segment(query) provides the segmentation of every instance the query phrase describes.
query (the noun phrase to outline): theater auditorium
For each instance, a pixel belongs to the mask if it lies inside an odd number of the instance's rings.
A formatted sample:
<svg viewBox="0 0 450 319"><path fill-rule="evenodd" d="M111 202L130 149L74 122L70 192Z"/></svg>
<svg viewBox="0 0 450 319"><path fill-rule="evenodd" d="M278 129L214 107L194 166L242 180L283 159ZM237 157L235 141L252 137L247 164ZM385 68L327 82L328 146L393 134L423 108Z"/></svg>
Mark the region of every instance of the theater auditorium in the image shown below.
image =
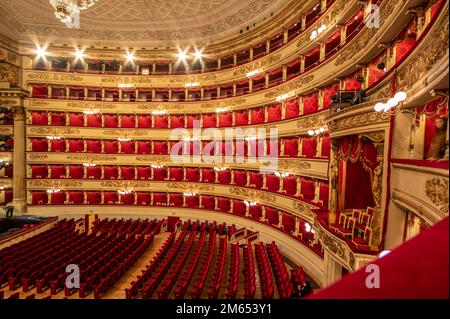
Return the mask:
<svg viewBox="0 0 450 319"><path fill-rule="evenodd" d="M40 0L0 1L0 299L231 299L449 298L449 134L448 127L449 83L449 0Z"/></svg>

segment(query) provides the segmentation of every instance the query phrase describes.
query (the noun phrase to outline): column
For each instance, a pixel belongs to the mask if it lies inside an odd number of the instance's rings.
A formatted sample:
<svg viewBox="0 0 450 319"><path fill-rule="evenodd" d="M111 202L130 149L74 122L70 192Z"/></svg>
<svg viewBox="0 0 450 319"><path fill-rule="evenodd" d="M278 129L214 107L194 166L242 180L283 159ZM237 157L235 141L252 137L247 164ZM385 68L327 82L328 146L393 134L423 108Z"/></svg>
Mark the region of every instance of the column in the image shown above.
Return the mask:
<svg viewBox="0 0 450 319"><path fill-rule="evenodd" d="M295 218L295 225L294 236L298 236L300 232L300 218L296 217Z"/></svg>
<svg viewBox="0 0 450 319"><path fill-rule="evenodd" d="M300 73L303 73L305 69L305 57L306 56L302 55L300 57Z"/></svg>
<svg viewBox="0 0 450 319"><path fill-rule="evenodd" d="M342 276L342 266L337 262L333 259L327 251L326 250L324 255L325 269L325 280L324 285L325 287L329 286L339 280Z"/></svg>
<svg viewBox="0 0 450 319"><path fill-rule="evenodd" d="M20 215L26 212L26 186L25 188L26 179L25 146L26 137L25 134L25 112L24 107L20 106L16 108L14 116L14 130L13 167L13 199L12 204L14 207L14 215Z"/></svg>

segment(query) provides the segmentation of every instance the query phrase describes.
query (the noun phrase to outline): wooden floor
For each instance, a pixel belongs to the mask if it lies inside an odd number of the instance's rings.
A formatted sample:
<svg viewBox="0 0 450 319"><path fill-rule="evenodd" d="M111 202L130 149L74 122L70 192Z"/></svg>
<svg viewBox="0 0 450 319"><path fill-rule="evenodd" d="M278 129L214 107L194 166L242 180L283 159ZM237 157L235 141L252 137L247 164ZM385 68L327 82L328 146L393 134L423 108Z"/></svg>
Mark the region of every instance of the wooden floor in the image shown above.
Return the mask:
<svg viewBox="0 0 450 319"><path fill-rule="evenodd" d="M102 297L104 299L125 299L125 288L130 287L130 283L136 279L146 267L161 247L170 233L161 233L156 235L151 246L137 261ZM26 293L22 292L22 286L11 292L7 286L2 286L0 290L4 290L4 299L19 291L21 300L30 295L35 294L36 300L50 296L49 288L41 294L36 294L36 289L32 288ZM212 276L215 270L215 262L219 249L219 236L216 241L212 262L208 274L205 285L200 298L204 299L208 298L208 288L210 284ZM230 246L228 243L227 248L226 261L218 297L225 298L227 284L229 272L229 262L231 254ZM239 277L239 284L236 299L244 298L244 283L245 281L243 269L243 250L240 248ZM255 273L256 291L255 298L260 300L261 296L260 281L258 268L255 251L253 250L255 269ZM50 297L53 299L79 299L78 291L67 298L64 294L63 289L57 294ZM201 254L194 273L199 272L209 237L206 235L204 246L203 253ZM173 287L176 287L177 283L183 272L189 263L192 256L188 255L186 262L180 273ZM190 293L192 287L190 284L184 297L186 299L191 298ZM275 288L274 299L279 298L278 290ZM94 293L90 292L85 299L92 299ZM173 289L167 297L174 298ZM289 274L292 267L286 264ZM195 274L191 281L191 285L195 280ZM156 293L153 293L152 298L156 298ZM273 283L276 288L275 279Z"/></svg>

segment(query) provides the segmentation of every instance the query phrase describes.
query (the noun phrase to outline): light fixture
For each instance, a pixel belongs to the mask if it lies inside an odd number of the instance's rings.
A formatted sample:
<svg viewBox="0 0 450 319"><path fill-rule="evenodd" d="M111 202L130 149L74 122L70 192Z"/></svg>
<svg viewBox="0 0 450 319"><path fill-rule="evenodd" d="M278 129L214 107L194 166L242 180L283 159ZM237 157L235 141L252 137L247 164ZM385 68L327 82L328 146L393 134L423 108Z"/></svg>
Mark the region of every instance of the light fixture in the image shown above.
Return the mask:
<svg viewBox="0 0 450 319"><path fill-rule="evenodd" d="M83 166L86 167L94 167L98 164L92 163L83 163Z"/></svg>
<svg viewBox="0 0 450 319"><path fill-rule="evenodd" d="M165 110L153 110L152 113L154 115L162 115L167 114L167 111Z"/></svg>
<svg viewBox="0 0 450 319"><path fill-rule="evenodd" d="M119 85L118 83L118 88L135 88L135 85L134 84L126 83L120 83Z"/></svg>
<svg viewBox="0 0 450 319"><path fill-rule="evenodd" d="M44 58L46 55L46 49L42 47L37 47L36 51L35 51L37 56L39 57L37 58Z"/></svg>
<svg viewBox="0 0 450 319"><path fill-rule="evenodd" d="M380 112L384 110L385 106L385 104L380 102L378 103L376 103L374 107L374 109L376 112Z"/></svg>
<svg viewBox="0 0 450 319"><path fill-rule="evenodd" d="M390 253L392 251L388 250L385 250L381 252L378 257L380 258L384 257Z"/></svg>
<svg viewBox="0 0 450 319"><path fill-rule="evenodd" d="M96 110L84 110L83 113L87 115L90 115L100 113Z"/></svg>
<svg viewBox="0 0 450 319"><path fill-rule="evenodd" d="M282 177L282 178L290 176L290 173L284 172L279 173L281 172L274 172L274 174L278 177Z"/></svg>
<svg viewBox="0 0 450 319"><path fill-rule="evenodd" d="M251 77L261 73L263 71L260 69L256 69L254 70L253 70L247 73L246 74L247 77Z"/></svg>
<svg viewBox="0 0 450 319"><path fill-rule="evenodd" d="M317 129L309 129L307 132L309 136L317 136L323 134L325 131L326 130L322 127L321 127Z"/></svg>
<svg viewBox="0 0 450 319"><path fill-rule="evenodd" d="M131 194L133 192L130 190L118 190L118 192L117 190L118 194L123 195L127 194Z"/></svg>
<svg viewBox="0 0 450 319"><path fill-rule="evenodd" d="M162 168L165 166L155 164L151 164L150 167L153 168Z"/></svg>
<svg viewBox="0 0 450 319"><path fill-rule="evenodd" d="M226 112L230 109L226 107L221 107L223 108L216 108L215 112L217 113L221 113Z"/></svg>
<svg viewBox="0 0 450 319"><path fill-rule="evenodd" d="M196 82L188 82L190 83L185 83L185 88L199 87L200 85L200 83Z"/></svg>
<svg viewBox="0 0 450 319"><path fill-rule="evenodd" d="M385 112L389 112L393 114L397 113L400 109L401 108L397 107L399 104L404 102L407 98L407 94L402 91L400 91L395 93L394 97L387 99L389 100L385 103L379 102L374 105L374 109L376 112L380 112L384 111Z"/></svg>
<svg viewBox="0 0 450 319"><path fill-rule="evenodd" d="M396 93L395 92L394 98L396 101L401 102L405 101L407 97L407 94L405 92L401 91L400 91Z"/></svg>
<svg viewBox="0 0 450 319"><path fill-rule="evenodd" d="M120 142L124 142L131 141L131 139L129 138L118 138L117 140Z"/></svg>
<svg viewBox="0 0 450 319"><path fill-rule="evenodd" d="M314 30L312 31L310 36L310 40L313 40L318 37L317 36L326 30L326 25L322 24L317 30Z"/></svg>
<svg viewBox="0 0 450 319"><path fill-rule="evenodd" d="M47 136L46 138L49 140L59 140L63 138L59 136L58 136Z"/></svg>
<svg viewBox="0 0 450 319"><path fill-rule="evenodd" d="M128 62L132 62L134 59L134 54L131 52L127 52L127 57L126 55L127 61Z"/></svg>
<svg viewBox="0 0 450 319"><path fill-rule="evenodd" d="M256 206L257 204L256 202L244 200L244 204L248 207L251 206Z"/></svg>
<svg viewBox="0 0 450 319"><path fill-rule="evenodd" d="M78 49L76 49L76 52L74 54L76 58L76 59L83 60L84 56L84 55L83 51L81 51Z"/></svg>
<svg viewBox="0 0 450 319"><path fill-rule="evenodd" d="M178 51L178 59L179 61L183 61L184 62L186 60L187 56L187 52L180 49Z"/></svg>
<svg viewBox="0 0 450 319"><path fill-rule="evenodd" d="M55 10L54 14L61 22L66 23L73 23L75 16L79 15L81 10L86 10L100 0L49 0L50 4L52 5Z"/></svg>
<svg viewBox="0 0 450 319"><path fill-rule="evenodd" d="M52 194L53 193L57 193L61 191L62 190L56 189L52 189L54 190L47 190L47 193Z"/></svg>
<svg viewBox="0 0 450 319"><path fill-rule="evenodd" d="M223 171L224 171L228 168L224 167L214 167L215 172L216 171L220 171L218 172Z"/></svg>
<svg viewBox="0 0 450 319"><path fill-rule="evenodd" d="M195 54L195 59L197 60L201 60L203 56L202 51L195 49L195 53L194 56Z"/></svg>
<svg viewBox="0 0 450 319"><path fill-rule="evenodd" d="M194 192L184 192L183 195L187 197L195 196L198 194Z"/></svg>
<svg viewBox="0 0 450 319"><path fill-rule="evenodd" d="M277 102L282 101L287 99L291 96L290 95L289 93L285 93L285 94L280 95L276 97L276 101L279 101Z"/></svg>

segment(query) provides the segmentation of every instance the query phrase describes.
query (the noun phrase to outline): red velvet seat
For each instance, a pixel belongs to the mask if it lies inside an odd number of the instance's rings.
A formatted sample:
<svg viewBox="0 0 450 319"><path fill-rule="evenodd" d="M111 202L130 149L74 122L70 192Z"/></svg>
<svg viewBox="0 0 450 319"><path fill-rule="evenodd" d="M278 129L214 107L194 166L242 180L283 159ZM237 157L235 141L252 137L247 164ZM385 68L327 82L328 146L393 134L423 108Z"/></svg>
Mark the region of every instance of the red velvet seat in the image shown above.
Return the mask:
<svg viewBox="0 0 450 319"><path fill-rule="evenodd" d="M309 114L316 113L318 110L318 93L313 93L303 96L303 115L307 115Z"/></svg>
<svg viewBox="0 0 450 319"><path fill-rule="evenodd" d="M66 150L66 143L65 139L59 139L57 140L51 140L50 143L50 148L51 152L65 152Z"/></svg>
<svg viewBox="0 0 450 319"><path fill-rule="evenodd" d="M138 115L137 118L137 127L140 128L151 128L152 122L152 120L151 115Z"/></svg>
<svg viewBox="0 0 450 319"><path fill-rule="evenodd" d="M84 141L81 139L69 139L68 143L69 147L69 152L75 153L84 151Z"/></svg>
<svg viewBox="0 0 450 319"><path fill-rule="evenodd" d="M215 182L215 172L213 169L209 168L202 168L202 182L213 183Z"/></svg>
<svg viewBox="0 0 450 319"><path fill-rule="evenodd" d="M218 183L228 185L231 183L231 171L227 169L227 170L217 172L218 176Z"/></svg>
<svg viewBox="0 0 450 319"><path fill-rule="evenodd" d="M32 178L48 178L48 172L47 165L32 165L31 168Z"/></svg>
<svg viewBox="0 0 450 319"><path fill-rule="evenodd" d="M338 92L339 86L337 83L335 83L328 86L323 89L323 109L328 109L332 101L332 96Z"/></svg>
<svg viewBox="0 0 450 319"><path fill-rule="evenodd" d="M60 192L52 193L50 196L51 200L51 204L54 205L62 205L65 203L66 199L66 193L63 191L58 191Z"/></svg>
<svg viewBox="0 0 450 319"><path fill-rule="evenodd" d="M179 193L171 193L169 196L169 205L171 206L178 207L182 207L183 205L183 194Z"/></svg>
<svg viewBox="0 0 450 319"><path fill-rule="evenodd" d="M167 115L154 115L154 127L157 128L161 129L165 129L169 127L169 123L168 119L169 119Z"/></svg>
<svg viewBox="0 0 450 319"><path fill-rule="evenodd" d="M315 189L314 182L311 180L304 178L302 178L301 181L301 192L302 198L306 200L311 201L314 199L315 195Z"/></svg>
<svg viewBox="0 0 450 319"><path fill-rule="evenodd" d="M200 168L186 168L186 181L193 182L199 182L200 176Z"/></svg>
<svg viewBox="0 0 450 319"><path fill-rule="evenodd" d="M294 118L299 116L299 99L298 97L294 97L287 100L285 104L285 119L289 119Z"/></svg>
<svg viewBox="0 0 450 319"><path fill-rule="evenodd" d="M63 112L51 112L50 121L51 125L54 126L65 126L66 124L66 114Z"/></svg>
<svg viewBox="0 0 450 319"><path fill-rule="evenodd" d="M104 127L107 128L117 128L118 126L118 116L115 114L105 114L104 117Z"/></svg>
<svg viewBox="0 0 450 319"><path fill-rule="evenodd" d="M270 191L274 192L278 192L279 190L280 180L278 176L272 174L268 174L266 178L267 189Z"/></svg>
<svg viewBox="0 0 450 319"><path fill-rule="evenodd" d="M121 117L121 127L124 128L135 128L135 116L131 114L122 114Z"/></svg>
<svg viewBox="0 0 450 319"><path fill-rule="evenodd" d="M297 191L297 178L294 176L288 176L283 178L283 188L286 194L294 197Z"/></svg>
<svg viewBox="0 0 450 319"><path fill-rule="evenodd" d="M151 141L138 141L137 144L137 154L151 154Z"/></svg>
<svg viewBox="0 0 450 319"><path fill-rule="evenodd" d="M241 126L248 125L249 123L248 112L247 110L244 110L240 111L236 111L234 112L235 116L235 126Z"/></svg>
<svg viewBox="0 0 450 319"><path fill-rule="evenodd" d="M102 119L101 114L97 114L99 113L95 114L89 114L85 117L87 117L87 126L90 127L101 127L102 125Z"/></svg>
<svg viewBox="0 0 450 319"><path fill-rule="evenodd" d="M243 170L235 170L233 171L234 177L234 182L236 186L245 187L247 183L247 172Z"/></svg>
<svg viewBox="0 0 450 319"><path fill-rule="evenodd" d="M89 153L101 153L102 149L101 140L87 140L86 143L86 151Z"/></svg>
<svg viewBox="0 0 450 319"><path fill-rule="evenodd" d="M134 205L135 201L135 197L134 193L128 193L124 194L121 194L120 197L120 202L121 204L129 206Z"/></svg>
<svg viewBox="0 0 450 319"><path fill-rule="evenodd" d="M122 141L121 143L120 141L121 153L124 154L134 154L135 152L135 142L133 141Z"/></svg>
<svg viewBox="0 0 450 319"><path fill-rule="evenodd" d="M249 186L257 189L261 189L263 185L263 178L261 173L257 172L250 172L249 176L250 182L249 181Z"/></svg>
<svg viewBox="0 0 450 319"><path fill-rule="evenodd" d="M291 157L297 157L298 155L298 138L284 138L284 156Z"/></svg>
<svg viewBox="0 0 450 319"><path fill-rule="evenodd" d="M100 179L101 177L101 167L99 166L91 166L86 168L86 177L89 179Z"/></svg>
<svg viewBox="0 0 450 319"><path fill-rule="evenodd" d="M217 208L219 211L226 212L230 212L231 207L231 203L229 198L219 197L218 196L217 203Z"/></svg>
<svg viewBox="0 0 450 319"><path fill-rule="evenodd" d="M249 214L251 215L252 219L256 220L260 220L260 219L262 216L262 206L258 204L257 205L251 206L249 206Z"/></svg>
<svg viewBox="0 0 450 319"><path fill-rule="evenodd" d="M79 165L69 165L69 178L76 179L80 179L84 178L84 170L83 166Z"/></svg>
<svg viewBox="0 0 450 319"><path fill-rule="evenodd" d="M163 181L167 179L168 175L168 169L165 167L161 168L152 168L153 174L153 180L158 181Z"/></svg>
<svg viewBox="0 0 450 319"><path fill-rule="evenodd" d="M178 167L171 167L169 168L170 176L170 180L175 181L183 181L184 174L183 169L184 168Z"/></svg>
<svg viewBox="0 0 450 319"><path fill-rule="evenodd" d="M135 170L133 166L121 166L121 178L125 180L131 180L135 179Z"/></svg>
<svg viewBox="0 0 450 319"><path fill-rule="evenodd" d="M48 197L47 192L43 191L33 191L32 194L32 205L44 205L48 203Z"/></svg>
<svg viewBox="0 0 450 319"><path fill-rule="evenodd" d="M208 114L203 114L203 128L209 128L216 127L216 114L214 113L210 113Z"/></svg>
<svg viewBox="0 0 450 319"><path fill-rule="evenodd" d="M185 124L185 120L184 115L170 115L170 127L173 128L184 128Z"/></svg>
<svg viewBox="0 0 450 319"><path fill-rule="evenodd" d="M48 125L48 117L47 112L31 112L31 124L34 125Z"/></svg>
<svg viewBox="0 0 450 319"><path fill-rule="evenodd" d="M259 108L255 108L251 109L251 123L252 125L261 124L265 123L265 115L264 108L260 107Z"/></svg>
<svg viewBox="0 0 450 319"><path fill-rule="evenodd" d="M46 138L33 138L31 139L32 151L35 152L47 152L48 150L48 142Z"/></svg>
<svg viewBox="0 0 450 319"><path fill-rule="evenodd" d="M219 127L231 127L232 125L232 113L230 112L222 112L224 113L219 113Z"/></svg>
<svg viewBox="0 0 450 319"><path fill-rule="evenodd" d="M142 206L146 206L150 205L151 201L151 194L147 192L137 192L136 195L136 205Z"/></svg>
<svg viewBox="0 0 450 319"><path fill-rule="evenodd" d="M282 220L283 230L288 233L293 233L295 230L295 218L291 214L283 213L282 216Z"/></svg>
<svg viewBox="0 0 450 319"><path fill-rule="evenodd" d="M278 225L279 219L278 213L277 209L270 207L266 207L266 211L265 216L268 222L269 223L273 225Z"/></svg>
<svg viewBox="0 0 450 319"><path fill-rule="evenodd" d="M146 179L150 179L151 175L151 168L149 167L137 167L137 179L141 179L139 180Z"/></svg>
<svg viewBox="0 0 450 319"><path fill-rule="evenodd" d="M168 142L164 141L154 141L153 144L153 153L151 154L158 155L167 155L168 153Z"/></svg>
<svg viewBox="0 0 450 319"><path fill-rule="evenodd" d="M245 216L246 212L246 206L243 201L238 200L234 200L233 202L232 211L233 214L241 216Z"/></svg>
<svg viewBox="0 0 450 319"><path fill-rule="evenodd" d="M199 196L197 195L193 196L186 196L185 202L186 200L186 206L189 208L198 208L199 206Z"/></svg>
<svg viewBox="0 0 450 319"><path fill-rule="evenodd" d="M316 157L317 153L317 141L316 137L302 137L302 156L305 157L309 158Z"/></svg>
<svg viewBox="0 0 450 319"><path fill-rule="evenodd" d="M320 186L319 195L319 200L321 200L323 204L324 207L328 207L329 191L329 187L328 183L322 182L321 181L319 188Z"/></svg>
<svg viewBox="0 0 450 319"><path fill-rule="evenodd" d="M321 156L329 158L330 156L330 139L328 135L322 137L322 141Z"/></svg>
<svg viewBox="0 0 450 319"><path fill-rule="evenodd" d="M167 206L167 198L168 198L166 193L153 193L153 205L156 206Z"/></svg>
<svg viewBox="0 0 450 319"><path fill-rule="evenodd" d="M118 142L117 140L105 140L103 141L104 149L104 153L109 154L117 154L119 149Z"/></svg>
<svg viewBox="0 0 450 319"><path fill-rule="evenodd" d="M69 121L69 126L74 126L83 127L84 125L84 114L82 113L70 113L68 117Z"/></svg>
<svg viewBox="0 0 450 319"><path fill-rule="evenodd" d="M202 195L202 205L204 209L214 210L215 206L215 200L213 196L206 195Z"/></svg>
<svg viewBox="0 0 450 319"><path fill-rule="evenodd" d="M68 202L69 200L69 204L78 205L82 205L84 202L84 193L81 191L69 191L68 193L69 197Z"/></svg>
<svg viewBox="0 0 450 319"><path fill-rule="evenodd" d="M279 121L281 120L282 116L281 104L275 104L268 107L268 122L272 122Z"/></svg>

